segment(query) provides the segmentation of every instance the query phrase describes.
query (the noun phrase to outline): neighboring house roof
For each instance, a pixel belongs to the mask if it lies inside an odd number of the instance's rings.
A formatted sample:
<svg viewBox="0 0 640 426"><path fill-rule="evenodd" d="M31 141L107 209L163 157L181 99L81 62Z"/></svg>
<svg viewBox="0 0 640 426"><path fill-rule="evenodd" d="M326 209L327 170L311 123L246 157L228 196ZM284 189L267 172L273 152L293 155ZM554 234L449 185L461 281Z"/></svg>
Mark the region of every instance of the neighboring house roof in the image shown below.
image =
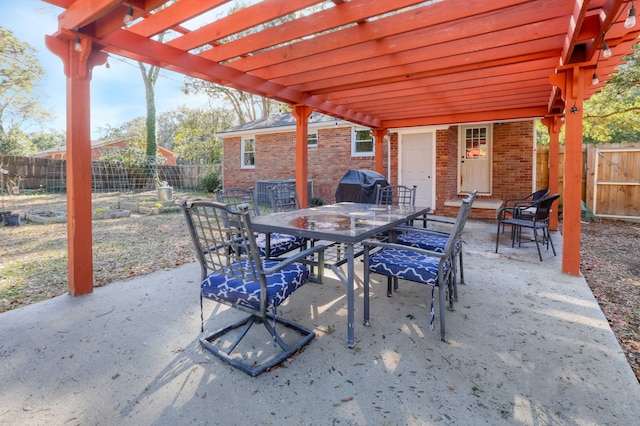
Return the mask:
<svg viewBox="0 0 640 426"><path fill-rule="evenodd" d="M66 145L64 146L55 147L45 150L29 155L31 157L47 157L45 156L61 153L67 153ZM114 139L110 140L95 140L91 141L91 150L98 148L105 147L115 144L124 142L124 139ZM177 155L171 151L163 147L158 146L158 150L160 150L166 158L168 156L177 157Z"/></svg>
<svg viewBox="0 0 640 426"><path fill-rule="evenodd" d="M296 120L291 113L283 113L281 114L272 114L266 117L247 123L236 126L229 129L218 134L226 137L259 133L263 134L265 133L286 132L288 131L295 132L296 124ZM309 116L308 123L309 129L328 127L347 127L354 126L355 124L323 114L314 112Z"/></svg>

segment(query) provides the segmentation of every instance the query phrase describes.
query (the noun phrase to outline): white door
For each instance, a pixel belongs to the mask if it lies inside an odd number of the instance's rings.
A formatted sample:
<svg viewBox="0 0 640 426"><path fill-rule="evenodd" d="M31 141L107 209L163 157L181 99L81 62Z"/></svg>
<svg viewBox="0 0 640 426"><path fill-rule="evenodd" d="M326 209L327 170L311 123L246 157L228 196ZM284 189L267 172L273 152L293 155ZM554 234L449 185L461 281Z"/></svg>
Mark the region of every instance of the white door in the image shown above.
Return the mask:
<svg viewBox="0 0 640 426"><path fill-rule="evenodd" d="M434 142L434 132L427 133L402 134L399 155L400 155L399 162L399 183L410 187L414 185L417 187L416 194L416 206L424 206L435 207L435 190L434 186L435 180L435 176L433 172L435 167Z"/></svg>
<svg viewBox="0 0 640 426"><path fill-rule="evenodd" d="M461 126L460 137L459 162L459 192L468 192L472 190L477 189L479 193L484 193L489 194L491 190L491 129L490 125L475 125L471 126Z"/></svg>

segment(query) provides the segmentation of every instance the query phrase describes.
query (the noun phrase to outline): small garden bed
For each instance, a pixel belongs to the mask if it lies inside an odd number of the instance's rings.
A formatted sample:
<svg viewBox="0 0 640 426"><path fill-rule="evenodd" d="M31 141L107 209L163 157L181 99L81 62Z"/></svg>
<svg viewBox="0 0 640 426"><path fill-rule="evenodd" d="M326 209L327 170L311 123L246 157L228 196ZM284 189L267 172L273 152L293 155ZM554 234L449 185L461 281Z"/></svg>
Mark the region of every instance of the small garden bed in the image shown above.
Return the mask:
<svg viewBox="0 0 640 426"><path fill-rule="evenodd" d="M67 219L67 215L66 212L52 211L41 211L37 212L29 212L25 213L25 220L36 223L50 224L55 223L66 223ZM121 209L98 209L92 212L92 220L109 219L125 217L129 217L131 212L129 210Z"/></svg>
<svg viewBox="0 0 640 426"><path fill-rule="evenodd" d="M142 214L157 214L179 212L181 208L175 204L174 200L164 201L147 201L125 200L121 200L119 203L120 208L127 209Z"/></svg>

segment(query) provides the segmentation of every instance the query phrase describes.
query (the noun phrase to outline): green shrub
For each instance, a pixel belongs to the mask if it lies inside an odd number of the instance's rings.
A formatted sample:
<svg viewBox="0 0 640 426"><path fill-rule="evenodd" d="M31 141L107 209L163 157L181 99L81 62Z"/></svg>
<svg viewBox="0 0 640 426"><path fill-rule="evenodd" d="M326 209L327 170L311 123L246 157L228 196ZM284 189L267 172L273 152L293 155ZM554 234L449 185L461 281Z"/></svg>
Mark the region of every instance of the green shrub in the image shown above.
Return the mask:
<svg viewBox="0 0 640 426"><path fill-rule="evenodd" d="M215 168L202 174L200 180L200 190L213 193L218 189L222 188L222 184L221 177Z"/></svg>
<svg viewBox="0 0 640 426"><path fill-rule="evenodd" d="M309 203L310 207L316 206L320 206L324 205L324 201L321 198L315 197L311 199Z"/></svg>

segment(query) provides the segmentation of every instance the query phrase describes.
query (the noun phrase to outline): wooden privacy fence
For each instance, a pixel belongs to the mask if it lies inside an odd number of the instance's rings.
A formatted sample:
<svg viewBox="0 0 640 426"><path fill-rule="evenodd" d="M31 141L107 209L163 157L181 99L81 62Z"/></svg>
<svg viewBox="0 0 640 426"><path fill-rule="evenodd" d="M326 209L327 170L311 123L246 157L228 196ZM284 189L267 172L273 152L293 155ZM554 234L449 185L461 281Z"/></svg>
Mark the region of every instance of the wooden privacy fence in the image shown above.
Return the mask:
<svg viewBox="0 0 640 426"><path fill-rule="evenodd" d="M221 165L179 165L175 166L159 165L154 168L147 167L139 169L100 162L92 162L92 188L94 192L131 192L155 189L157 183L155 178L157 173L158 180L165 181L172 187L187 190L195 190L199 189L203 175L215 167L221 175ZM13 184L19 182L19 190L23 189L32 190L41 190L49 192L66 192L66 160L29 157L5 156L1 157L0 166L9 173L2 175L3 183L3 189L8 192L13 192Z"/></svg>
<svg viewBox="0 0 640 426"><path fill-rule="evenodd" d="M640 219L640 144L613 144L609 145L589 145L583 147L583 165L582 198L596 216L625 219ZM536 164L536 188L549 187L548 170L549 146L538 146ZM563 180L564 146L560 146L559 171L559 193L563 194ZM562 196L559 204L562 205Z"/></svg>

